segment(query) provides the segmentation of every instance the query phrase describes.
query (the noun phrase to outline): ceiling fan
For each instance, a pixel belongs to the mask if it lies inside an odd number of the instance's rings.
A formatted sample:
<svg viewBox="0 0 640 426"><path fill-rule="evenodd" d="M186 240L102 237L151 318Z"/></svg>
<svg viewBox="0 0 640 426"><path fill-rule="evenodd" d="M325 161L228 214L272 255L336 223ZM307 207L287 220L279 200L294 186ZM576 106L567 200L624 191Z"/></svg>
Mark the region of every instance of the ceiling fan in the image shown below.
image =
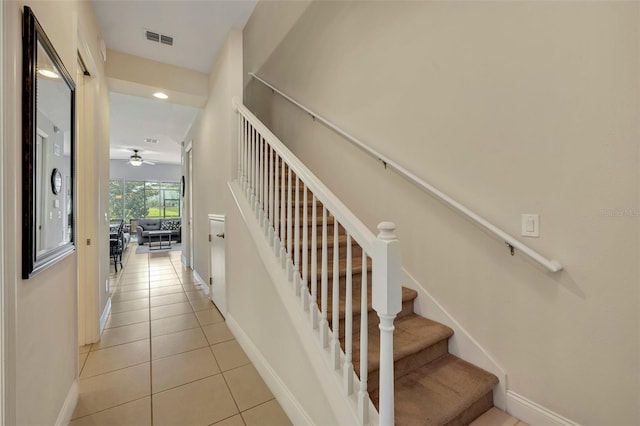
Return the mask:
<svg viewBox="0 0 640 426"><path fill-rule="evenodd" d="M155 165L156 163L151 161L145 160L141 157L138 153L139 150L135 149L133 149L134 154L130 156L129 161L128 159L129 164L135 167L139 167L143 164Z"/></svg>

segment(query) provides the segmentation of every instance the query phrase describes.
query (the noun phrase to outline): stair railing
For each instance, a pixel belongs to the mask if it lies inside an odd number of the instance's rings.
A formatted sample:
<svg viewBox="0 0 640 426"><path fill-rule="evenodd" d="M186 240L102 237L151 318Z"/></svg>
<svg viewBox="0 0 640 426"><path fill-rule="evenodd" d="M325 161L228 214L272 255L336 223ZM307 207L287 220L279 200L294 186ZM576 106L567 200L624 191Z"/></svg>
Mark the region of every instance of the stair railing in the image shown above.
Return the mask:
<svg viewBox="0 0 640 426"><path fill-rule="evenodd" d="M368 309L369 285L371 285L372 305L380 320L379 425L394 425L394 376L393 341L394 319L401 309L401 264L399 243L394 233L395 225L389 222L378 224L379 235L375 236L302 162L291 153L281 141L238 100L234 98L233 107L238 116L237 178L274 253L286 272L294 293L300 299L301 309L308 313L310 329L314 330L334 369L341 372L345 397L355 398L355 410L361 424L367 424L370 403L368 387ZM360 297L360 322L354 324L354 297ZM354 325L361 333L357 343L359 356L354 358ZM340 302L342 292L344 296L343 330L341 334ZM354 372L354 362L358 362L360 368ZM347 255L344 259L339 258L341 250ZM368 275L371 264L371 281Z"/></svg>
<svg viewBox="0 0 640 426"><path fill-rule="evenodd" d="M385 167L392 170L425 192L436 198L486 231L500 240L504 241L512 257L517 250L532 259L551 272L559 272L564 268L559 261L547 258L532 248L528 246L479 215L405 168L347 132L343 130L325 118L306 107L251 71L249 75L310 115L316 120L328 127L365 152L383 163Z"/></svg>

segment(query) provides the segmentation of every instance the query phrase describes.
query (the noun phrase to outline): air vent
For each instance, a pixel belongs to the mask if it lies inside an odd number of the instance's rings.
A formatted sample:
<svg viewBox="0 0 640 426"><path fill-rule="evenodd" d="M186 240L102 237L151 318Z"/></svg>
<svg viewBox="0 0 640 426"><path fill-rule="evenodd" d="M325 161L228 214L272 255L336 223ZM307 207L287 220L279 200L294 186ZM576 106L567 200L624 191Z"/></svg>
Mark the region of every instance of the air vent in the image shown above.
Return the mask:
<svg viewBox="0 0 640 426"><path fill-rule="evenodd" d="M159 42L160 40L160 35L161 34L150 31L145 31L145 35L147 40L155 42Z"/></svg>
<svg viewBox="0 0 640 426"><path fill-rule="evenodd" d="M161 43L167 45L172 46L173 44L173 37L164 35L161 35L160 40Z"/></svg>
<svg viewBox="0 0 640 426"><path fill-rule="evenodd" d="M150 41L163 44L169 46L173 46L174 40L174 36L165 35L158 32L148 30L144 30L145 38Z"/></svg>
<svg viewBox="0 0 640 426"><path fill-rule="evenodd" d="M145 142L147 143L154 144L158 144L159 140L157 139L149 138L145 138Z"/></svg>

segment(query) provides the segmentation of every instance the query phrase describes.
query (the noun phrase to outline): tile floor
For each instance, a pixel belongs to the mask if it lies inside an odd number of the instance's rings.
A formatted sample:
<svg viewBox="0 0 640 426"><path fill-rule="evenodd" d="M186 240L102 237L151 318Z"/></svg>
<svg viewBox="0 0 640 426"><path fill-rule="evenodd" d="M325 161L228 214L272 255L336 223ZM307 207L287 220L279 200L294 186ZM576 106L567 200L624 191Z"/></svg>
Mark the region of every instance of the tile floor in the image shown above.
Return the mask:
<svg viewBox="0 0 640 426"><path fill-rule="evenodd" d="M182 265L179 251L135 255L135 244L131 244L125 253L124 270L112 275L112 309L100 342L80 348L80 396L70 426L107 425L129 426L248 425L291 425L290 421L226 326L224 319L213 304L195 283L191 271Z"/></svg>

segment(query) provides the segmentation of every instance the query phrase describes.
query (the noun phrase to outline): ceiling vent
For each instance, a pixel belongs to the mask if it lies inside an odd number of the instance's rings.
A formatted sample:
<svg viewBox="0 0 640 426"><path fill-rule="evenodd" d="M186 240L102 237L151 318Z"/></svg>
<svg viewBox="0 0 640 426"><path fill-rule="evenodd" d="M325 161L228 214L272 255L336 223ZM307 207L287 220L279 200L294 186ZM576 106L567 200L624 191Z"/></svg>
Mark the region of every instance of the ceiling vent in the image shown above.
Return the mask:
<svg viewBox="0 0 640 426"><path fill-rule="evenodd" d="M160 38L160 42L163 44L171 46L173 45L173 37L164 35L161 35Z"/></svg>
<svg viewBox="0 0 640 426"><path fill-rule="evenodd" d="M145 31L145 35L147 40L155 42L159 42L160 38L160 35L161 34L150 31L146 30L148 31Z"/></svg>
<svg viewBox="0 0 640 426"><path fill-rule="evenodd" d="M146 30L145 31L145 38L150 41L157 43L159 43L170 46L173 46L174 37L172 36L164 35L157 32Z"/></svg>
<svg viewBox="0 0 640 426"><path fill-rule="evenodd" d="M145 142L147 143L154 144L158 144L159 140L157 139L149 138L145 138Z"/></svg>

